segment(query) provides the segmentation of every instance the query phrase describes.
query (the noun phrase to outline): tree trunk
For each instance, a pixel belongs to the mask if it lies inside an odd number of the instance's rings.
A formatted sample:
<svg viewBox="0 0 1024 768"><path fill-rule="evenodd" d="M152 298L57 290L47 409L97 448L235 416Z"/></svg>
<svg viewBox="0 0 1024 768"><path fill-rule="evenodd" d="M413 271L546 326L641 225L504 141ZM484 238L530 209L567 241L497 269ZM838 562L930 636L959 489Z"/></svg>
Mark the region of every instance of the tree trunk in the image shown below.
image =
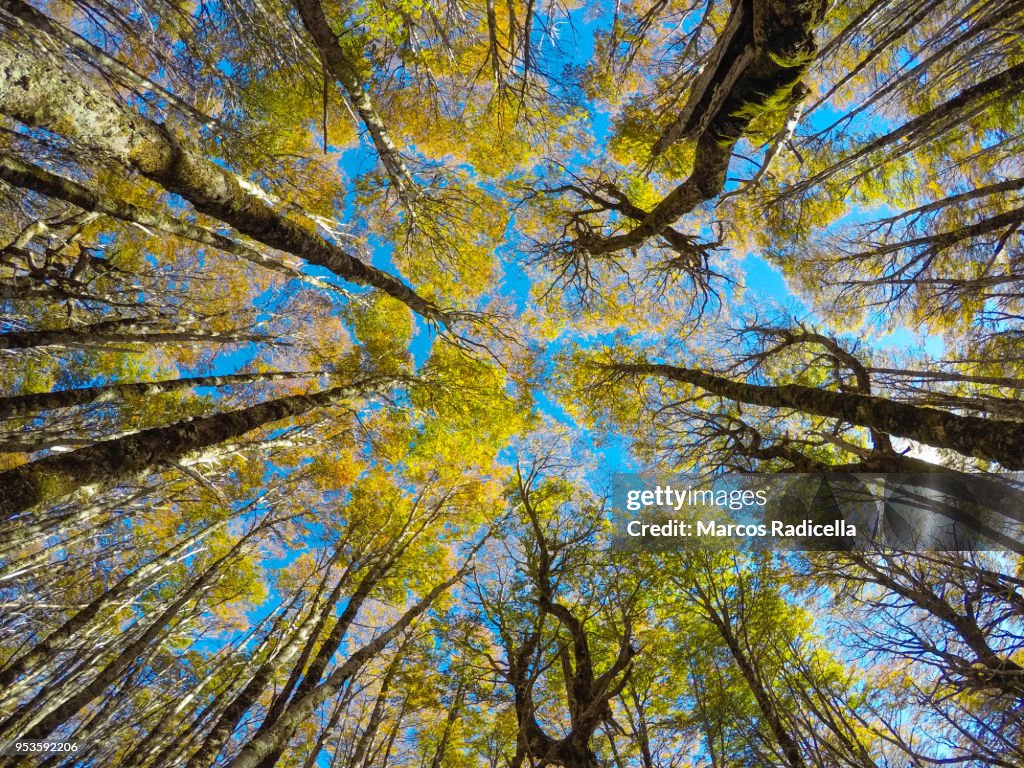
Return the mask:
<svg viewBox="0 0 1024 768"><path fill-rule="evenodd" d="M100 66L117 80L140 94L151 91L180 111L208 127L214 127L214 120L172 92L138 73L127 65L107 55L104 51L76 33L54 22L31 6L21 0L0 0L0 8L44 33L57 38L70 47L76 50Z"/></svg>
<svg viewBox="0 0 1024 768"><path fill-rule="evenodd" d="M107 321L64 329L15 331L0 334L0 350L27 349L52 346L80 348L95 348L111 344L128 344L189 343L193 342L216 343L233 343L267 341L270 337L266 334L214 331L197 329L189 325L175 325L128 320Z"/></svg>
<svg viewBox="0 0 1024 768"><path fill-rule="evenodd" d="M0 733L7 738L18 736L26 740L42 740L106 690L128 666L133 661L144 652L187 603L197 598L222 573L225 566L234 559L244 546L263 527L256 527L236 542L228 552L213 563L166 607L141 634L124 648L87 684L51 711L40 717L32 711L31 704L14 714L0 726ZM33 724L24 731L26 723Z"/></svg>
<svg viewBox="0 0 1024 768"><path fill-rule="evenodd" d="M183 713L197 710L197 700L214 681L222 681L223 676L231 674L232 658L229 653L224 658L171 707L157 703L158 708L163 714L153 725L141 741L136 738L131 739L134 745L118 763L118 768L140 768L150 762L152 758L170 742L174 742L181 747L180 731L176 727ZM231 653L238 653L237 646Z"/></svg>
<svg viewBox="0 0 1024 768"><path fill-rule="evenodd" d="M396 189L398 196L408 207L418 194L419 190L385 124L371 99L367 88L354 64L338 42L338 37L330 27L319 0L292 0L326 67L343 86L352 104L369 133L378 155Z"/></svg>
<svg viewBox="0 0 1024 768"><path fill-rule="evenodd" d="M300 663L296 665L285 689L274 701L267 712L266 718L257 733L262 733L271 729L292 701L301 700L316 688L362 606L376 585L386 574L405 547L398 547L373 565L360 581L328 635L323 641L307 670L305 661L311 654L315 643L319 641L322 629L340 595L340 590L344 582L339 583L330 597L318 631L314 633ZM283 747L291 734L283 739L280 747L264 757L257 768L272 768L280 758Z"/></svg>
<svg viewBox="0 0 1024 768"><path fill-rule="evenodd" d="M370 749L379 731L388 697L392 681L401 661L401 656L404 644L397 649L395 656L386 668L381 684L368 720L357 741L350 763L351 768L366 768L371 756Z"/></svg>
<svg viewBox="0 0 1024 768"><path fill-rule="evenodd" d="M394 276L371 266L316 233L313 224L294 221L274 210L260 190L183 144L162 125L156 124L103 93L84 84L67 73L64 61L50 53L38 40L8 31L0 46L0 111L32 128L47 129L134 170L191 203L196 210L224 222L261 243L292 254L323 267L354 283L375 287L407 305L426 319L444 324L446 313ZM36 37L50 37L35 30Z"/></svg>
<svg viewBox="0 0 1024 768"><path fill-rule="evenodd" d="M42 503L51 502L85 487L95 491L165 462L173 461L190 452L217 444L261 426L286 418L303 414L317 408L366 394L372 387L382 385L382 380L369 380L337 387L316 394L287 396L245 408L205 417L192 418L163 427L152 428L67 453L52 455L0 473L0 518L7 520L21 512Z"/></svg>
<svg viewBox="0 0 1024 768"><path fill-rule="evenodd" d="M332 705L332 712L325 726L321 729L316 742L307 754L306 758L303 764L303 768L314 768L318 765L323 765L317 760L327 741L336 733L337 724L341 721L341 716L346 714L354 692L354 686L349 686L342 694L336 697ZM341 753L340 748L336 748L333 752L330 765L333 768Z"/></svg>
<svg viewBox="0 0 1024 768"><path fill-rule="evenodd" d="M628 232L608 237L578 236L577 245L592 255L606 254L637 246L658 235L679 218L720 193L724 186L733 148L755 117L792 98L794 89L815 57L814 29L822 20L826 6L825 0L739 0L734 7L730 23L731 32L719 41L719 51L706 73L699 77L690 100L680 117L655 145L652 151L655 156L684 135L697 135L693 169L688 178L658 203L641 223Z"/></svg>
<svg viewBox="0 0 1024 768"><path fill-rule="evenodd" d="M1009 470L1024 470L1024 423L955 415L944 411L893 401L882 397L830 391L794 384L774 386L746 384L697 370L662 364L636 364L615 363L600 366L623 375L659 377L695 386L731 401L772 408L793 409L807 414L839 419L845 422L989 461L997 462Z"/></svg>
<svg viewBox="0 0 1024 768"><path fill-rule="evenodd" d="M202 742L204 737L203 730L212 713L223 712L224 702L230 695L233 689L233 684L237 679L245 676L246 671L242 669L240 673L233 675L233 679L223 685L211 702L196 712L184 729L165 739L166 743L153 755L146 755L142 764L151 768L162 768L169 765L177 766L182 764L196 741Z"/></svg>
<svg viewBox="0 0 1024 768"><path fill-rule="evenodd" d="M149 382L122 383L41 393L27 394L0 398L0 419L31 415L42 411L94 403L108 402L128 396L148 396L190 389L194 387L219 387L251 383L313 377L316 373L280 372L276 373L255 373L192 377Z"/></svg>
<svg viewBox="0 0 1024 768"><path fill-rule="evenodd" d="M806 764L797 743L783 723L776 706L762 682L760 675L750 659L741 647L726 616L721 616L709 600L703 607L707 610L710 618L722 637L754 698L762 715L790 768L806 768Z"/></svg>
<svg viewBox="0 0 1024 768"><path fill-rule="evenodd" d="M188 760L185 768L208 768L215 762L220 751L231 736L241 719L263 694L274 673L283 668L299 653L311 636L315 641L317 623L312 620L317 614L316 606L327 580L326 575L317 592L308 615L287 638L285 647L267 658L257 669L240 693L227 705L203 740L199 750ZM275 623L275 633L280 627Z"/></svg>
<svg viewBox="0 0 1024 768"><path fill-rule="evenodd" d="M456 723L461 716L466 686L464 681L460 679L445 721L445 725L433 755L429 768L442 768L442 766L451 734Z"/></svg>
<svg viewBox="0 0 1024 768"><path fill-rule="evenodd" d="M1024 82L1024 63L1018 63L962 91L951 99L936 106L888 133L872 141L823 170L782 191L779 195L780 200L811 189L877 151L892 147L896 157L900 156L983 112L993 104L994 99L1000 96L1019 92Z"/></svg>
<svg viewBox="0 0 1024 768"><path fill-rule="evenodd" d="M265 758L278 752L298 726L311 716L316 707L340 690L366 662L377 655L395 638L432 605L437 598L466 574L470 568L468 563L453 576L435 587L425 596L405 612L398 621L359 649L333 671L326 680L303 696L292 701L275 723L262 734L249 741L238 756L224 768L256 768Z"/></svg>
<svg viewBox="0 0 1024 768"><path fill-rule="evenodd" d="M45 539L54 534L77 525L88 523L95 527L100 524L95 521L102 514L113 512L111 520L123 515L122 509L129 509L134 502L145 496L148 490L143 488L126 498L105 500L99 504L85 505L75 505L58 515L32 520L17 519L0 526L0 557L7 558L12 552L32 544L41 538ZM115 506L119 510L114 512Z"/></svg>
<svg viewBox="0 0 1024 768"><path fill-rule="evenodd" d="M867 371L873 374L889 375L902 378L925 380L936 380L944 382L961 382L987 384L1002 387L1024 390L1024 379L1007 377L982 375L940 370L917 370L897 368L876 368L868 367Z"/></svg>
<svg viewBox="0 0 1024 768"><path fill-rule="evenodd" d="M99 535L97 531L89 529L85 529L67 538L23 556L10 558L0 555L5 560L0 567L0 583L7 581L13 581L46 563L59 551L64 550L81 541ZM112 517L103 522L109 522L114 518Z"/></svg>
<svg viewBox="0 0 1024 768"><path fill-rule="evenodd" d="M116 584L96 597L83 609L71 617L27 652L11 661L0 670L0 688L10 688L20 675L30 672L42 661L59 649L61 644L82 630L105 608L113 606L130 594L150 576L157 573L170 561L176 558L227 522L223 520L189 537L123 578Z"/></svg>
<svg viewBox="0 0 1024 768"><path fill-rule="evenodd" d="M101 190L93 190L77 182L10 156L0 156L0 179L20 188L31 190L50 198L62 200L86 211L98 213L150 230L155 230L211 247L244 259L263 268L276 272L290 279L298 279L320 288L337 291L336 287L313 276L302 273L297 266L290 266L243 243L206 228L162 213L125 202Z"/></svg>

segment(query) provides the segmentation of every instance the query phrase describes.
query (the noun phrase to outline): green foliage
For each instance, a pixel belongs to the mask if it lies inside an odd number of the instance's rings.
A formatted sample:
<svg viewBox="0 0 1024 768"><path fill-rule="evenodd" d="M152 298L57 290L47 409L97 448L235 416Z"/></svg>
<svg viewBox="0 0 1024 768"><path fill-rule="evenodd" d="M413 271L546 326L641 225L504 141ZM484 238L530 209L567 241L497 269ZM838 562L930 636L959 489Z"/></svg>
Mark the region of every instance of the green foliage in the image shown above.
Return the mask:
<svg viewBox="0 0 1024 768"><path fill-rule="evenodd" d="M46 765L417 767L857 768L955 763L970 768L1024 764L1020 556L1003 552L770 554L722 547L653 553L616 550L606 490L609 465L669 473L999 470L986 445L1012 457L1023 413L1021 136L1020 5L1002 0L834 3L818 28L784 28L817 50L766 62L756 32L776 3L657 0L600 4L413 0L321 3L333 42L310 33L299 2L200 4L112 0L98 10L72 4L5 5L0 67L0 406L15 411L23 395L83 390L71 403L0 415L0 740L58 738L80 742L84 752ZM707 82L715 106L723 83L742 83L747 101L730 115L699 114L682 137L681 111ZM196 388L116 389L207 374L252 377ZM937 411L976 428L978 448L927 426ZM701 129L742 122L743 136L716 134L722 159ZM916 416L882 428L875 417L897 404ZM794 71L762 79L742 69L753 61ZM41 63L40 76L8 85L5 72ZM44 501L21 504L26 484Z"/></svg>

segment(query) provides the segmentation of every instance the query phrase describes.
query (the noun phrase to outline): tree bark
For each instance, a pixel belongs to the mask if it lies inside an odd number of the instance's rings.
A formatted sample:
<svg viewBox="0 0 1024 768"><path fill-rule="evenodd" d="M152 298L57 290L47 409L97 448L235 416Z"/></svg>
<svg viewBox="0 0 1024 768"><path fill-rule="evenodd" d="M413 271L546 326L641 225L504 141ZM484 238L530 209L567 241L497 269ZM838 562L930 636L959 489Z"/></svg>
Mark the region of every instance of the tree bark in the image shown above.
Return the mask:
<svg viewBox="0 0 1024 768"><path fill-rule="evenodd" d="M159 231L214 248L246 260L262 268L276 272L290 279L297 279L336 292L338 288L313 276L302 273L297 267L290 266L241 242L201 226L152 210L126 202L101 190L93 190L77 182L11 156L0 155L0 179L20 188L28 189L53 199L63 200L83 210L102 214L143 228Z"/></svg>
<svg viewBox="0 0 1024 768"><path fill-rule="evenodd" d="M724 186L733 148L754 118L789 100L815 55L814 29L822 20L826 6L825 0L800 0L796 2L780 0L739 0L733 10L728 34L719 42L719 53L707 73L698 78L689 102L680 117L651 150L655 156L684 135L696 135L695 161L691 175L655 206L641 223L628 232L607 237L584 235L576 240L578 246L592 255L602 255L637 246L662 232L679 218L720 193Z"/></svg>
<svg viewBox="0 0 1024 768"><path fill-rule="evenodd" d="M81 631L106 608L114 606L134 591L152 575L160 571L168 562L181 555L194 545L223 525L226 520L215 524L189 537L123 578L116 584L96 597L83 609L71 617L27 652L11 661L0 670L0 688L10 688L20 675L30 672L42 661L59 649L60 645Z"/></svg>
<svg viewBox="0 0 1024 768"><path fill-rule="evenodd" d="M20 395L0 398L0 419L29 415L42 411L100 402L108 402L128 396L148 396L190 389L194 387L219 387L267 381L306 378L317 375L313 373L287 372L257 373L191 377L159 381L117 384Z"/></svg>
<svg viewBox="0 0 1024 768"><path fill-rule="evenodd" d="M376 108L354 62L350 58L338 42L338 37L331 28L319 0L292 0L323 61L327 68L343 86L352 104L369 133L378 155L401 200L408 206L418 194L419 190L408 169L387 127Z"/></svg>
<svg viewBox="0 0 1024 768"><path fill-rule="evenodd" d="M20 736L27 740L42 740L102 693L138 656L144 652L187 603L197 598L220 575L227 564L234 559L244 546L262 528L256 527L236 542L228 552L213 563L169 604L137 638L131 642L110 661L103 668L90 682L51 711L40 717L35 717L28 706L25 712L14 713L0 728L0 732L8 736ZM35 723L26 730L21 730L19 722L23 723L27 720ZM15 733L15 727L21 732Z"/></svg>
<svg viewBox="0 0 1024 768"><path fill-rule="evenodd" d="M275 723L261 735L255 736L225 768L256 768L264 758L277 752L286 742L296 728L310 716L317 706L339 691L365 663L378 654L432 605L437 598L466 574L470 567L468 563L453 576L432 589L429 593L406 611L397 622L361 647L331 673L325 681L300 698L293 700Z"/></svg>
<svg viewBox="0 0 1024 768"><path fill-rule="evenodd" d="M78 81L66 72L65 63L45 48L41 41L7 31L0 45L0 111L30 127L52 131L122 165L132 168L168 191L180 195L202 213L223 221L254 240L317 264L354 283L375 287L402 302L428 320L444 324L447 314L396 277L367 264L315 232L315 226L285 218L268 203L260 190L187 146L164 127L127 108L113 98Z"/></svg>
<svg viewBox="0 0 1024 768"><path fill-rule="evenodd" d="M108 55L101 49L79 35L59 24L54 22L31 6L21 0L0 0L0 8L39 30L60 40L83 55L121 83L136 90L139 94L151 91L183 113L193 118L206 127L213 127L215 122L212 118L199 110L167 89L141 75L130 67Z"/></svg>
<svg viewBox="0 0 1024 768"><path fill-rule="evenodd" d="M882 397L830 391L794 384L774 386L746 384L697 370L662 364L638 364L614 363L600 366L621 375L659 377L695 386L735 402L773 408L793 409L807 414L839 419L845 422L989 461L996 462L1011 470L1024 469L1024 423L957 415L935 409L893 401Z"/></svg>
<svg viewBox="0 0 1024 768"><path fill-rule="evenodd" d="M148 429L67 453L52 455L0 473L0 519L6 520L38 504L54 501L84 487L97 490L164 462L173 461L192 451L218 444L256 428L282 419L303 414L317 408L362 395L383 384L383 380L367 380L308 395L286 396L245 408L205 417L191 418L168 426Z"/></svg>
<svg viewBox="0 0 1024 768"><path fill-rule="evenodd" d="M1019 92L1024 82L1024 63L1018 63L966 89L947 101L942 103L844 157L831 166L781 192L778 197L783 199L811 189L877 151L891 147L898 157L903 155L931 139L978 115L990 107L996 97Z"/></svg>
<svg viewBox="0 0 1024 768"><path fill-rule="evenodd" d="M267 341L270 337L265 334L244 333L232 331L222 332L198 329L191 325L169 324L136 320L115 320L62 329L23 331L13 331L0 334L0 350L26 349L51 346L70 347L99 347L107 344L158 343L187 343L196 342L219 343L234 343Z"/></svg>
<svg viewBox="0 0 1024 768"><path fill-rule="evenodd" d="M207 768L214 764L220 751L231 736L242 718L263 694L274 673L283 668L304 646L315 628L316 604L315 599L312 610L286 638L285 647L269 655L257 669L245 686L224 709L202 741L200 748L189 759L185 768ZM279 621L275 623L272 635L285 627L280 624L286 614L282 613ZM326 575L315 597L319 598L326 581Z"/></svg>

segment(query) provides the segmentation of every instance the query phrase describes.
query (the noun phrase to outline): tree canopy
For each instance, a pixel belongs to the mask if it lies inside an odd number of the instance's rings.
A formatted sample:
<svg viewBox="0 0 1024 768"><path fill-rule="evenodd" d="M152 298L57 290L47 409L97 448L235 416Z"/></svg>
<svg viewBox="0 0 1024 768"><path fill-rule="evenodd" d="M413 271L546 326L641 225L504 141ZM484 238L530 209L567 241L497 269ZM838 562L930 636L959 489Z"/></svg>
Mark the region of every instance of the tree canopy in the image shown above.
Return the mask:
<svg viewBox="0 0 1024 768"><path fill-rule="evenodd" d="M624 552L611 547L609 492L612 472L645 469L712 477L727 473L939 473L996 476L1024 468L1024 6L1017 0L363 0L0 0L0 765L215 768L926 768L1024 765L1024 546L1006 551L765 552L730 549ZM14 742L75 743L75 752L17 753Z"/></svg>

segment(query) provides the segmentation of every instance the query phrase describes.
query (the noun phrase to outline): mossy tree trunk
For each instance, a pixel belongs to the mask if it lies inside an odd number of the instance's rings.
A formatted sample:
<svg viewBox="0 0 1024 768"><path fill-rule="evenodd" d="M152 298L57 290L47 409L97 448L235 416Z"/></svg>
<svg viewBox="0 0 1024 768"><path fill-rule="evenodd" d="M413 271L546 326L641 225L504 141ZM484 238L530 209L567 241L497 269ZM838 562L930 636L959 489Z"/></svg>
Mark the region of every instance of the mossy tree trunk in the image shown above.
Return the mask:
<svg viewBox="0 0 1024 768"><path fill-rule="evenodd" d="M120 383L39 393L26 394L0 398L0 419L31 415L42 411L117 400L129 396L148 396L191 389L195 387L220 387L271 381L305 378L315 375L310 373L268 372L191 377L149 382Z"/></svg>
<svg viewBox="0 0 1024 768"><path fill-rule="evenodd" d="M315 394L286 396L248 407L210 416L187 419L167 426L148 429L66 453L54 454L0 473L0 518L7 520L36 505L53 501L83 488L98 490L143 471L177 459L190 452L218 444L262 426L351 398L359 397L384 384L377 380L340 386Z"/></svg>
<svg viewBox="0 0 1024 768"><path fill-rule="evenodd" d="M642 377L655 377L692 385L713 394L736 402L772 408L792 409L805 414L837 419L855 425L997 463L1010 470L1024 469L1024 423L958 415L941 410L894 401L883 397L827 390L794 384L773 386L748 384L698 370L662 364L638 363L614 363L602 366L613 374Z"/></svg>
<svg viewBox="0 0 1024 768"><path fill-rule="evenodd" d="M8 30L0 46L0 111L30 127L50 130L104 157L135 170L168 191L180 195L202 213L214 217L259 242L317 264L354 283L375 287L402 302L427 319L443 323L447 315L395 276L371 266L315 232L315 227L290 219L278 212L259 190L180 141L163 126L145 118L108 95L70 75L62 59L52 53L46 44L54 39L35 29L32 33L46 40L33 39L24 33Z"/></svg>

